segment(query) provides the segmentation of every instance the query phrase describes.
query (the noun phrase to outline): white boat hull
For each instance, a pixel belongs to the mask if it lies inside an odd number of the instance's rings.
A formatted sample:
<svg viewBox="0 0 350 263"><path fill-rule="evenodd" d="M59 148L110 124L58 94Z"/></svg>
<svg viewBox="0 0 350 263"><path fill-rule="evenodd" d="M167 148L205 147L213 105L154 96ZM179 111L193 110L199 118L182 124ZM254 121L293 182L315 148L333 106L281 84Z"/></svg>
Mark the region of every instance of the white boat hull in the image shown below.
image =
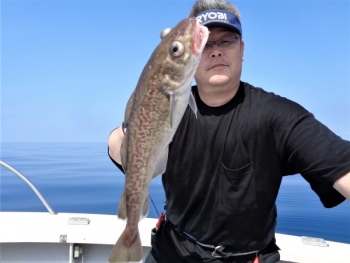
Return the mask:
<svg viewBox="0 0 350 263"><path fill-rule="evenodd" d="M27 262L46 262L65 263L69 262L82 263L92 262L96 263L101 262L107 262L110 253L115 243L125 226L125 223L112 215L86 214L62 213L55 214L32 212L0 212L0 263ZM285 262L306 263L350 263L350 244L327 241L328 247L306 245L302 242L301 237L280 234L276 234L277 243L280 248L281 259ZM143 244L144 258L151 249L151 229L155 226L157 219L146 218L139 223L142 246ZM76 223L82 223L78 226Z"/></svg>

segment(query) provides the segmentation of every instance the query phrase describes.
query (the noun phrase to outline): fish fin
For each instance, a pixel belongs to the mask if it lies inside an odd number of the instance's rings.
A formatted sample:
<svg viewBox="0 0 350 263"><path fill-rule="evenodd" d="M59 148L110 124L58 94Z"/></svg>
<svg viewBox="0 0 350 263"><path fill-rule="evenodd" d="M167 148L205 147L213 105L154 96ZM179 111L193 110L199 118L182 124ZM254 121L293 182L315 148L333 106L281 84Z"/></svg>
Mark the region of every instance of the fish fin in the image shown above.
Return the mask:
<svg viewBox="0 0 350 263"><path fill-rule="evenodd" d="M134 97L135 97L136 90L134 90L129 99L125 110L124 117L124 124L126 128L128 123L128 122L130 114L131 114L132 109L134 101Z"/></svg>
<svg viewBox="0 0 350 263"><path fill-rule="evenodd" d="M117 213L119 219L125 220L127 219L126 206L126 193L124 188L121 198L120 199L120 200Z"/></svg>
<svg viewBox="0 0 350 263"><path fill-rule="evenodd" d="M175 96L174 92L169 92L168 95L169 93L170 105L170 125L171 129L173 125L173 119L175 115L175 107L176 105Z"/></svg>
<svg viewBox="0 0 350 263"><path fill-rule="evenodd" d="M137 233L137 235L134 241L130 246L126 246L124 240L126 240L126 231L124 230L113 248L108 261L110 263L142 263L143 259L143 255L141 241L139 233Z"/></svg>
<svg viewBox="0 0 350 263"><path fill-rule="evenodd" d="M163 152L160 156L155 167L155 169L152 178L153 179L159 175L163 174L165 172L167 164L168 157L169 147L166 147ZM149 194L147 191L147 193L143 206L140 217L139 221L140 221L148 215L149 211ZM126 204L125 206L125 218L126 216ZM118 218L119 216L119 208L118 210Z"/></svg>
<svg viewBox="0 0 350 263"><path fill-rule="evenodd" d="M194 113L197 119L197 107L195 99L192 92L191 91L189 101L189 105L192 110Z"/></svg>
<svg viewBox="0 0 350 263"><path fill-rule="evenodd" d="M173 119L175 115L176 104L175 93L173 92L163 90L163 93L167 96L169 97L169 106L170 118L169 116L170 123L170 127L172 128L174 121Z"/></svg>
<svg viewBox="0 0 350 263"><path fill-rule="evenodd" d="M139 220L140 221L145 218L146 218L149 212L149 194L147 191L147 195L144 202L141 212Z"/></svg>
<svg viewBox="0 0 350 263"><path fill-rule="evenodd" d="M127 164L126 158L126 154L125 145L123 145L127 142L125 142L127 135L128 134L124 132L124 129L127 129L128 125L129 118L131 114L135 96L136 90L134 90L131 96L128 101L126 108L124 117L123 126L122 128L125 135L124 136L121 145L120 154L121 160L121 164L123 168L124 171L126 171L126 162Z"/></svg>
<svg viewBox="0 0 350 263"><path fill-rule="evenodd" d="M120 199L119 206L118 204L118 209L117 213L118 219L125 221L127 220L126 201L126 197L125 188ZM139 220L140 221L145 218L146 218L149 212L149 194L148 191L142 208Z"/></svg>
<svg viewBox="0 0 350 263"><path fill-rule="evenodd" d="M156 178L159 175L163 174L165 172L167 164L168 158L169 147L166 147L158 159L156 165L155 164L155 169L153 173L152 179Z"/></svg>
<svg viewBox="0 0 350 263"><path fill-rule="evenodd" d="M166 147L163 152L158 159L155 168L152 178L153 179L160 175L164 173L166 169L168 157L169 147ZM119 202L117 214L119 219L123 220L127 220L126 203L126 196L125 189L124 189L121 197ZM141 213L140 217L140 221L148 215L149 211L149 194L147 193Z"/></svg>

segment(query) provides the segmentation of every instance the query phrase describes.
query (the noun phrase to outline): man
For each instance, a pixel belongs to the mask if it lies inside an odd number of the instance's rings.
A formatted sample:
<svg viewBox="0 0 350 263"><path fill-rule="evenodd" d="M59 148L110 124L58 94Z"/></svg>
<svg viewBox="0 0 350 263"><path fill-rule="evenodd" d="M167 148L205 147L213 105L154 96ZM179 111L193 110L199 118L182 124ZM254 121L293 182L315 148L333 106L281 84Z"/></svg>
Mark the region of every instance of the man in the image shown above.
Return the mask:
<svg viewBox="0 0 350 263"><path fill-rule="evenodd" d="M188 108L170 146L167 169L163 176L163 181L167 202L166 216L159 231L152 238L153 249L145 262L171 263L192 262L231 262L261 262L270 263L279 261L278 247L275 243L276 208L275 203L282 176L299 173L309 182L312 188L319 196L325 207L334 207L346 198L350 199L350 142L342 140L314 118L310 113L296 103L240 81L244 48L238 9L223 0L202 0L195 3L190 15L197 17L201 24L209 27L210 35L195 75L197 86L192 88L198 109L197 119ZM120 147L123 136L122 128L118 128L111 133L109 140L109 154L114 161L120 164Z"/></svg>

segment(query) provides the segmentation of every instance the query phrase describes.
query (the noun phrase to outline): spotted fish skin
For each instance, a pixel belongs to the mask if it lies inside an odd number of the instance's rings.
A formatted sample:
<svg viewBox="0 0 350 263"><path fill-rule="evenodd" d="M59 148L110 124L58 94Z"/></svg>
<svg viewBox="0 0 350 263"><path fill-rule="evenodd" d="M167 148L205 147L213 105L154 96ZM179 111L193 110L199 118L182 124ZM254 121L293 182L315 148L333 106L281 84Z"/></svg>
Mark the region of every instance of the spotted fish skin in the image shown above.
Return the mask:
<svg viewBox="0 0 350 263"><path fill-rule="evenodd" d="M166 167L169 146L186 109L189 104L195 113L196 107L191 92L191 83L200 60L203 49L209 33L206 27L200 26L196 18L186 18L178 23L171 31L164 34L161 42L154 51L141 74L136 88L130 98L126 108L124 120L127 128L121 147L121 162L126 175L125 187L118 210L118 216L127 220L125 228L113 249L109 259L109 263L142 262L142 250L138 227L138 221L148 213L148 189L152 178L164 172Z"/></svg>

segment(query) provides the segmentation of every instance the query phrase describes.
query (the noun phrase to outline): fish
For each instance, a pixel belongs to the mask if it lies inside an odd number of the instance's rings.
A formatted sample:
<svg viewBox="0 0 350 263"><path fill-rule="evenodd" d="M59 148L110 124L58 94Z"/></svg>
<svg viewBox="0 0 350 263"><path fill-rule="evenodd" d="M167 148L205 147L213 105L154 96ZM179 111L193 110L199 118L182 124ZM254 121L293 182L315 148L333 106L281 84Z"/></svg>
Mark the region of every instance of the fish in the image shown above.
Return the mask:
<svg viewBox="0 0 350 263"><path fill-rule="evenodd" d="M168 149L186 109L189 105L195 115L197 110L191 91L191 84L209 34L208 28L200 25L196 18L190 17L182 20L173 28L164 30L161 34L161 41L152 53L141 74L136 87L128 101L125 112L124 121L126 129L121 148L121 161L125 174L125 185L118 209L118 217L126 220L126 226L113 248L109 258L109 263L142 262L142 248L138 226L138 222L147 215L149 207L149 196L148 191L151 180L165 171L168 157Z"/></svg>

